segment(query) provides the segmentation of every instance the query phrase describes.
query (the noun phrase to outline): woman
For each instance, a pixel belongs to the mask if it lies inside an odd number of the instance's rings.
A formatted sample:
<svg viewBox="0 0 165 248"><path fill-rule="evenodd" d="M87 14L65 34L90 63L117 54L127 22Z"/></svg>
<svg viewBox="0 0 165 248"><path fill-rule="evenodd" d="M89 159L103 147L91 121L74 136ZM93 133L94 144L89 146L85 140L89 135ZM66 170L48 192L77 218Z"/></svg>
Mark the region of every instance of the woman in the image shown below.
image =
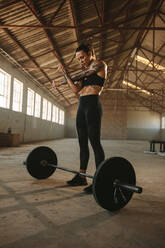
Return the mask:
<svg viewBox="0 0 165 248"><path fill-rule="evenodd" d="M82 44L76 50L76 57L79 61L82 66L83 70L79 73L71 77L66 72L62 66L61 69L68 84L72 90L75 94L79 95L79 105L77 113L76 121L76 125L78 136L79 143L80 147L80 172L86 173L88 163L89 159L89 154L88 139L89 139L94 152L96 167L96 169L105 158L103 149L100 140L101 121L102 111L101 105L99 100L99 96L103 88L104 82L107 76L107 65L103 61L99 61L94 58L90 49L88 45ZM87 181L85 177L79 174L77 174L73 179L67 182L70 186L76 186L87 185ZM87 193L92 193L92 184L83 190ZM74 83L75 80L78 83Z"/></svg>

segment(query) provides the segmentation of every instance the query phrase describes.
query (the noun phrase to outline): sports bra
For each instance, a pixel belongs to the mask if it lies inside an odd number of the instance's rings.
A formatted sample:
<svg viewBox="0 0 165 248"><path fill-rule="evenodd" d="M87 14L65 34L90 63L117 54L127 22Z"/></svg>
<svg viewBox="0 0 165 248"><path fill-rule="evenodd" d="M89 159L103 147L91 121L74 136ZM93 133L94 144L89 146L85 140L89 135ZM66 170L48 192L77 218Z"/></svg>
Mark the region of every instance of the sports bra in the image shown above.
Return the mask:
<svg viewBox="0 0 165 248"><path fill-rule="evenodd" d="M95 85L97 85L102 87L104 84L105 78L103 78L97 75L97 73L95 73L89 76L84 77L81 81L82 81L82 88L86 86Z"/></svg>

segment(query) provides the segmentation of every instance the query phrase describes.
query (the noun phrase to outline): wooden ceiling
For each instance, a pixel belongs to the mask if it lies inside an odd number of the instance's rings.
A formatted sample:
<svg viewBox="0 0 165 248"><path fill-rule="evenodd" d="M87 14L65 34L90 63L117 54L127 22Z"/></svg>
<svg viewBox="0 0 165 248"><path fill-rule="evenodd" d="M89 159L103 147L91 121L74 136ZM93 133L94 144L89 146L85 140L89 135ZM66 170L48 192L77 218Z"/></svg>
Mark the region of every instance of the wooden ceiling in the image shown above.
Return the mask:
<svg viewBox="0 0 165 248"><path fill-rule="evenodd" d="M78 45L83 42L87 42L91 44L94 50L96 57L105 61L108 65L108 76L103 93L107 99L111 94L111 90L123 90L128 98L136 98L141 104L157 112L161 113L165 112L165 41L165 1L161 0L100 0L60 0L56 1L52 0L12 0L6 1L0 0L0 53L31 77L41 88L45 88L57 102L59 102L64 108L77 103L78 99L72 92L67 85L55 87L63 81L63 77L57 70L58 65L62 64L71 75L77 72L81 69L75 57L75 50Z"/></svg>

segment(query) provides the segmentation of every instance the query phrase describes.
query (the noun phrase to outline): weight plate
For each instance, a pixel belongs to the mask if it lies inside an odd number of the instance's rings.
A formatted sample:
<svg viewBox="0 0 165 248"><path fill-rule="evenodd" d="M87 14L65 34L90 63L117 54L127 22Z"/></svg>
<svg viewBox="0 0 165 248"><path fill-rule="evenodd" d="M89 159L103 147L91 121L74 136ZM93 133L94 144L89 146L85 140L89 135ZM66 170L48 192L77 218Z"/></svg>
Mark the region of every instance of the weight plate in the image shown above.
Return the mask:
<svg viewBox="0 0 165 248"><path fill-rule="evenodd" d="M112 157L102 162L96 171L96 172L93 179L93 194L96 201L100 206L110 211L114 211L118 210L122 208L129 202L132 197L133 193L127 190L117 186L116 188L113 184L114 180L118 180L123 183L134 185L136 184L136 177L135 172L133 167L129 161L121 157Z"/></svg>
<svg viewBox="0 0 165 248"><path fill-rule="evenodd" d="M45 163L49 163L52 164L57 165L57 158L56 154L51 148L43 146L40 146L31 151L28 156L26 162L26 167L30 175L35 178L40 179L45 179L49 177L55 172L56 168L55 168L51 166L45 165Z"/></svg>

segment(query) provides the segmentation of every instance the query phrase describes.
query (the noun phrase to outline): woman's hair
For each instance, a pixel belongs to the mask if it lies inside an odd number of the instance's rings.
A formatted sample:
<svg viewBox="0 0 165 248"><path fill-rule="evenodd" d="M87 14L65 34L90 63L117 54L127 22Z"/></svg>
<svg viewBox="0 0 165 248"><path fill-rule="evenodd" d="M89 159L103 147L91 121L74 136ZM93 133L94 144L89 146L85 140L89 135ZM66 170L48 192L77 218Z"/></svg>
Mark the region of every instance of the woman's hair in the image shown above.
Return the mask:
<svg viewBox="0 0 165 248"><path fill-rule="evenodd" d="M89 45L87 44L81 44L78 48L77 46L76 52L83 51L84 51L87 55L90 50L91 52L91 49Z"/></svg>

